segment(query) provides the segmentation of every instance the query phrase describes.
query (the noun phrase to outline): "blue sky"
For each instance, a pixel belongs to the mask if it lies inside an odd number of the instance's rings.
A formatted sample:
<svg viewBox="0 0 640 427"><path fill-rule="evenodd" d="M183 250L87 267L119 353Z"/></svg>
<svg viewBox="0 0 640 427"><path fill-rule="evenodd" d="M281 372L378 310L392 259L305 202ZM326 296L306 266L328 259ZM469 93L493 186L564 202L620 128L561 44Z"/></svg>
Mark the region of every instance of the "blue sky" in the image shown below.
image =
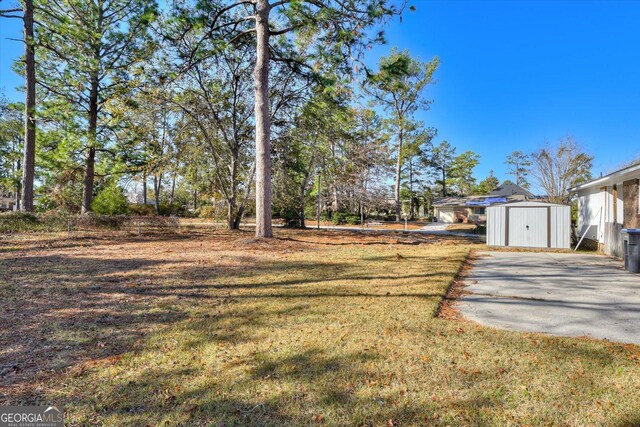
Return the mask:
<svg viewBox="0 0 640 427"><path fill-rule="evenodd" d="M500 179L506 178L504 160L507 154L516 149L527 152L537 149L547 140L554 141L570 133L595 157L593 173L606 172L628 159L640 155L640 4L636 1L481 1L418 1L416 12L405 14L403 21L386 29L389 45L376 48L374 55L386 54L392 45L408 49L425 60L437 55L442 63L436 75L437 84L429 88L428 97L434 100L431 110L420 115L421 119L439 130L438 140L446 139L461 151L472 150L481 155L481 162L475 173L478 178L484 178L492 168Z"/></svg>
<svg viewBox="0 0 640 427"><path fill-rule="evenodd" d="M545 140L554 141L571 133L595 158L593 174L605 173L630 158L640 156L640 20L640 1L553 1L413 0L418 11L405 14L402 24L396 21L386 28L388 45L375 47L369 54L368 62L373 63L394 46L405 49L424 60L438 56L442 64L436 74L437 83L428 89L427 96L434 101L430 111L420 113L418 118L439 130L438 141L445 139L462 151L472 150L481 155L481 161L475 174L481 180L492 169L501 180L507 178L504 162L506 155L514 150L529 152L541 146ZM20 54L21 44L5 39L20 37L20 23L16 20L1 20L0 25L0 87L11 100L23 97L16 89L22 79L11 71L11 62Z"/></svg>

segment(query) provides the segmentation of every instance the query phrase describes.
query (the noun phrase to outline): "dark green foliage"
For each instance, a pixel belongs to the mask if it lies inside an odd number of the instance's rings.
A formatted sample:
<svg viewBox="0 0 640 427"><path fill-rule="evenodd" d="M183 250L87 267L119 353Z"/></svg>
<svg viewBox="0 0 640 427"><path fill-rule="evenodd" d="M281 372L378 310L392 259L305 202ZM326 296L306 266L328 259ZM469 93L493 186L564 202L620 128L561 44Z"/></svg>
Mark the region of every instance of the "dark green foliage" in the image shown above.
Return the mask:
<svg viewBox="0 0 640 427"><path fill-rule="evenodd" d="M10 104L6 104L0 93L0 190L4 189L11 192L15 191L20 186L21 174L22 149L23 137L23 123L21 113L24 107L21 103Z"/></svg>
<svg viewBox="0 0 640 427"><path fill-rule="evenodd" d="M6 233L29 232L47 232L62 231L67 229L68 220L68 216L63 213L53 211L45 214L36 215L31 213L15 212L0 214L0 233Z"/></svg>
<svg viewBox="0 0 640 427"><path fill-rule="evenodd" d="M443 141L439 145L434 147L432 156L429 165L432 169L432 174L441 189L440 194L442 196L458 195L463 196L471 194L475 189L475 178L473 178L473 170L479 162L479 155L471 151L466 151L456 156L456 148L450 145L447 141Z"/></svg>
<svg viewBox="0 0 640 427"><path fill-rule="evenodd" d="M494 175L493 169L491 170L489 176L483 180L475 187L474 192L475 195L487 195L499 186L499 181Z"/></svg>
<svg viewBox="0 0 640 427"><path fill-rule="evenodd" d="M301 217L300 213L294 208L290 208L288 209L283 209L278 212L275 216L282 219L286 227L297 228L301 227Z"/></svg>
<svg viewBox="0 0 640 427"><path fill-rule="evenodd" d="M172 232L179 229L178 219L158 216L96 215L98 214L82 215L72 215L59 211L51 211L43 214L36 214L17 212L0 214L0 233L43 232L65 232L69 230L73 233L80 231L84 232L89 231L101 232L106 231L122 231L136 233L140 229L142 233L157 232Z"/></svg>
<svg viewBox="0 0 640 427"><path fill-rule="evenodd" d="M0 232L4 233L11 232L17 232L30 231L34 229L38 226L39 222L36 216L29 213L14 212L8 213L0 214Z"/></svg>
<svg viewBox="0 0 640 427"><path fill-rule="evenodd" d="M94 212L101 215L122 215L128 213L128 204L122 188L115 184L109 184L102 189L97 195L94 200L92 206Z"/></svg>
<svg viewBox="0 0 640 427"><path fill-rule="evenodd" d="M114 172L125 159L119 157L124 151L114 147L119 126L124 122L122 112L115 108L120 98L129 98L138 85L135 77L144 72L145 63L153 49L148 28L157 15L157 6L153 0L123 0L101 1L66 0L46 3L46 7L38 7L36 12L37 30L37 78L42 87L41 106L41 115L46 123L55 124L67 142L73 142L72 148L62 141L62 149L67 148L65 162L70 160L83 165L83 178L82 212L91 211L95 174L105 175ZM124 135L132 135L131 128Z"/></svg>
<svg viewBox="0 0 640 427"><path fill-rule="evenodd" d="M357 215L350 215L346 217L346 220L347 224L353 225L357 225L361 223L360 217Z"/></svg>
<svg viewBox="0 0 640 427"><path fill-rule="evenodd" d="M348 212L336 212L333 216L333 223L337 225L342 225L346 224L355 225L360 224L360 216L352 214Z"/></svg>
<svg viewBox="0 0 640 427"><path fill-rule="evenodd" d="M184 204L176 203L160 203L160 215L168 216L187 217L195 217L198 216L188 210Z"/></svg>
<svg viewBox="0 0 640 427"><path fill-rule="evenodd" d="M128 211L130 215L147 216L155 215L155 209L153 205L131 204L129 205L128 206Z"/></svg>

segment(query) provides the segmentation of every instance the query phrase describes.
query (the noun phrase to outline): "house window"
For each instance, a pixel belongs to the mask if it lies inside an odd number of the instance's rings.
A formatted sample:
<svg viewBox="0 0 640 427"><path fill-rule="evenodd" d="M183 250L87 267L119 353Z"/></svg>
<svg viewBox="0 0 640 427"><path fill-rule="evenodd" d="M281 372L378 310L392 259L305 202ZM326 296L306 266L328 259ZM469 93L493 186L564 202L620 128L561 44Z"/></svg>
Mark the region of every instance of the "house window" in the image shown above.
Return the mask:
<svg viewBox="0 0 640 427"><path fill-rule="evenodd" d="M474 214L479 215L485 215L486 213L486 208L484 207L475 207L474 210Z"/></svg>

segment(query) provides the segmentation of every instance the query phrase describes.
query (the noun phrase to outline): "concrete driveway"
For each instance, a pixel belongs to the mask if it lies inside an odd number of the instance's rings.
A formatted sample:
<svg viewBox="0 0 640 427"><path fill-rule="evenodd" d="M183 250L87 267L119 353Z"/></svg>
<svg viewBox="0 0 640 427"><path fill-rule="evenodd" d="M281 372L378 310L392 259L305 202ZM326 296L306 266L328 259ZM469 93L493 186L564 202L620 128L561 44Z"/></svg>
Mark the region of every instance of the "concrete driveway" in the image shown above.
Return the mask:
<svg viewBox="0 0 640 427"><path fill-rule="evenodd" d="M521 331L540 332L564 336L586 336L614 341L640 344L640 276L624 271L622 263L603 256L582 254L514 252L483 252L474 265L465 281L470 295L464 296L459 304L460 311L467 318L489 326Z"/></svg>

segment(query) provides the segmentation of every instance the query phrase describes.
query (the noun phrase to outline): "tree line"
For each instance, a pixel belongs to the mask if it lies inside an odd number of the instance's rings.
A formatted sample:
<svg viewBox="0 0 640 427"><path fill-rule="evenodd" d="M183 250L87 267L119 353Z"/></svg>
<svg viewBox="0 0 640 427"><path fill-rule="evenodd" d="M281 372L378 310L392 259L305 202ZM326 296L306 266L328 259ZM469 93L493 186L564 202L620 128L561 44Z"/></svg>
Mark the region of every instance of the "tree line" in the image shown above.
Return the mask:
<svg viewBox="0 0 640 427"><path fill-rule="evenodd" d="M416 112L430 109L427 91L439 64L437 58L425 62L395 48L372 69L364 65L365 52L385 39L380 27L404 13L405 3L382 0L314 0L178 1L161 8L151 0L28 0L0 10L0 17L22 19L25 54L16 64L16 70L25 76L25 103L1 102L0 139L0 180L15 191L21 211L34 211L34 185L38 185L38 208L90 213L98 207L101 212L119 213L128 209L121 187L140 182L145 206L150 192L155 213L174 213L188 207L223 215L230 229L238 228L244 215L256 216L256 236L271 237L273 214L302 225L309 214L365 216L382 213L397 219L416 216L417 204L436 195L467 195L492 185L491 176L476 186L472 173L480 157L471 151L459 153L446 140L434 145L437 130L416 119ZM515 169L528 168L527 162L519 162Z"/></svg>

